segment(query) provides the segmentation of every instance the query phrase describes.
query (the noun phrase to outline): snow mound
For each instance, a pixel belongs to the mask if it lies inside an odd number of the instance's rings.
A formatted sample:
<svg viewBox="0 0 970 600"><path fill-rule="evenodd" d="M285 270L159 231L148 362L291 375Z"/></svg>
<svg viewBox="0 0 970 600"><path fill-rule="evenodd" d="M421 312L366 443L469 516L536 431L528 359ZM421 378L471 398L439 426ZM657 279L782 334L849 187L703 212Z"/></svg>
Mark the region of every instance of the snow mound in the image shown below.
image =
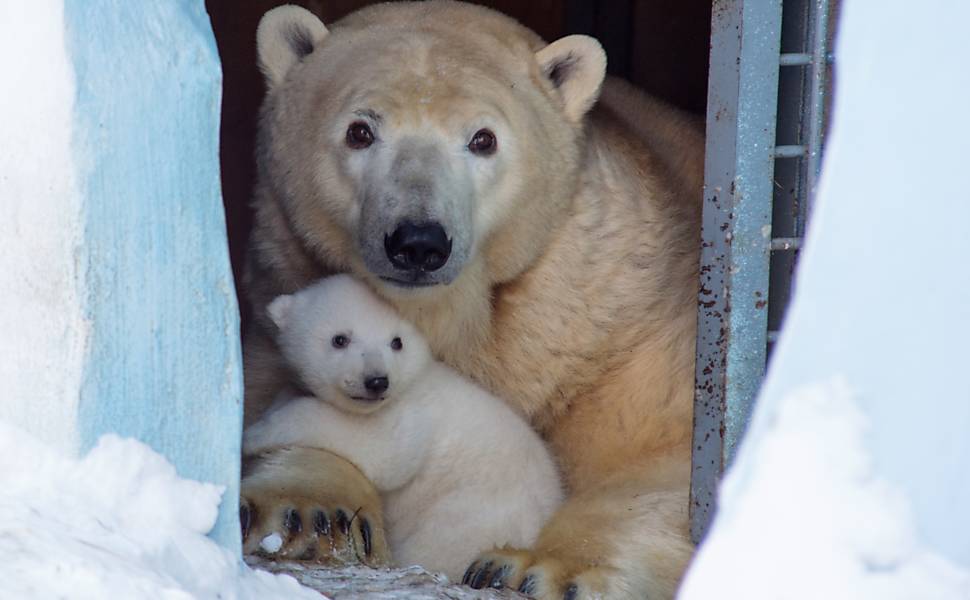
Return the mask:
<svg viewBox="0 0 970 600"><path fill-rule="evenodd" d="M214 485L182 479L166 459L138 441L107 434L82 460L64 457L21 430L0 421L0 556L4 556L0 579L0 598L64 598L81 599L128 598L178 600L192 598L232 599L323 598L318 594L299 585L293 577L249 569L230 552L205 536L216 521L221 489Z"/></svg>
<svg viewBox="0 0 970 600"><path fill-rule="evenodd" d="M700 549L678 597L682 600L717 598L782 599L806 599L953 600L970 598L970 574L919 544L906 498L878 477L865 443L867 421L845 381L839 378L794 392L783 399L759 433L747 441L721 488L720 507L713 529Z"/></svg>

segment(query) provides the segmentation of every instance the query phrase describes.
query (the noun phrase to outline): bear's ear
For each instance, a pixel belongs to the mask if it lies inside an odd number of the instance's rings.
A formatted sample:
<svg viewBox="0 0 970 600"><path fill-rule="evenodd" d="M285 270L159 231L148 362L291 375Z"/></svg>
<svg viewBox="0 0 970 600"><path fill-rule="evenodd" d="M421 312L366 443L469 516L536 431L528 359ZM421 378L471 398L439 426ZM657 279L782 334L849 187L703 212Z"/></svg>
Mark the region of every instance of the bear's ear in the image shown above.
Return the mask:
<svg viewBox="0 0 970 600"><path fill-rule="evenodd" d="M606 72L607 57L600 43L594 38L583 35L570 35L555 41L536 53L536 59L542 71L559 91L563 98L566 117L575 122L579 122L597 100Z"/></svg>
<svg viewBox="0 0 970 600"><path fill-rule="evenodd" d="M290 313L294 299L293 295L282 295L275 298L267 307L267 311L271 319L281 331L285 327Z"/></svg>
<svg viewBox="0 0 970 600"><path fill-rule="evenodd" d="M324 25L315 15L303 8L291 5L283 5L268 11L262 18L257 28L256 34L258 62L270 88L280 83L286 74L295 64L314 51L317 46L327 35L328 31Z"/></svg>

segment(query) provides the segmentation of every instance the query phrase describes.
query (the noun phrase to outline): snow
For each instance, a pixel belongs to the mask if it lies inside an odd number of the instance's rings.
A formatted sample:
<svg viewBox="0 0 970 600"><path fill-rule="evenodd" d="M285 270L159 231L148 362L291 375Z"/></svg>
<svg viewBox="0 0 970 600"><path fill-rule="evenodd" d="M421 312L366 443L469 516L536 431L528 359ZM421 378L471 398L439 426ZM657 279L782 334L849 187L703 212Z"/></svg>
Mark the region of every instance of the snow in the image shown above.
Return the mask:
<svg viewBox="0 0 970 600"><path fill-rule="evenodd" d="M280 550L283 544L282 536L275 532L268 535L260 541L260 548L269 553L273 554Z"/></svg>
<svg viewBox="0 0 970 600"><path fill-rule="evenodd" d="M0 557L0 598L69 598L73 600L125 598L177 600L190 599L250 600L349 598L364 600L418 599L490 600L524 598L509 590L476 590L451 584L444 575L430 573L419 567L400 569L374 569L358 566L338 567L246 557L252 568L207 537L216 520L221 489L214 485L181 478L165 458L136 440L106 434L84 458L70 458L21 429L0 420ZM283 541L275 533L269 545Z"/></svg>
<svg viewBox="0 0 970 600"><path fill-rule="evenodd" d="M76 253L80 240L80 200L71 150L74 77L65 46L62 2L54 0L40 0L33 2L0 2L0 67L4 80L0 101L0 201L4 210L0 223L0 347L0 378L5 396L0 405L0 418L17 423L65 451L74 451L79 443L75 423L84 352L88 331L81 309L79 272Z"/></svg>
<svg viewBox="0 0 970 600"><path fill-rule="evenodd" d="M829 381L797 390L784 399L774 412L769 430L758 441L758 452L750 455L742 468L732 470L722 484L716 532L700 550L679 596L682 600L721 598L815 599L820 598L925 600L970 599L970 574L919 543L906 496L878 476L866 446L866 434L871 425L844 378L836 377Z"/></svg>
<svg viewBox="0 0 970 600"><path fill-rule="evenodd" d="M92 599L115 598L164 599L319 599L323 596L301 586L291 577L248 568L234 555L205 536L216 521L221 490L213 485L179 478L171 464L140 441L105 435L83 459L68 458L17 427L0 421L0 555L4 556L0 586L0 598L53 598Z"/></svg>

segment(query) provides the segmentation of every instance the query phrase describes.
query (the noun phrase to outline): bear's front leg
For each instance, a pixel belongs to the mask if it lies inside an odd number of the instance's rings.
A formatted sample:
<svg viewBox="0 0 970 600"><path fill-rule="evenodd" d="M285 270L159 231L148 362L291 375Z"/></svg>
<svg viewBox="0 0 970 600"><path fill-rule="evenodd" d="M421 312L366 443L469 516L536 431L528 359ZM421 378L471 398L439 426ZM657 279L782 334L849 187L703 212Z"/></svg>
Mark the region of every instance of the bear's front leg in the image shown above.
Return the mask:
<svg viewBox="0 0 970 600"><path fill-rule="evenodd" d="M325 450L292 446L270 450L246 459L241 486L240 520L242 529L244 554L256 554L267 558L315 561L327 564L363 564L375 567L390 564L390 554L385 536L380 498L373 486L355 466L338 456Z"/></svg>
<svg viewBox="0 0 970 600"><path fill-rule="evenodd" d="M515 589L531 597L544 600L614 599L663 600L672 599L693 551L687 528L687 495L685 490L645 485L634 476L630 480L617 482L573 495L547 523L532 549L502 548L483 554L466 571L463 582L477 589L485 587Z"/></svg>

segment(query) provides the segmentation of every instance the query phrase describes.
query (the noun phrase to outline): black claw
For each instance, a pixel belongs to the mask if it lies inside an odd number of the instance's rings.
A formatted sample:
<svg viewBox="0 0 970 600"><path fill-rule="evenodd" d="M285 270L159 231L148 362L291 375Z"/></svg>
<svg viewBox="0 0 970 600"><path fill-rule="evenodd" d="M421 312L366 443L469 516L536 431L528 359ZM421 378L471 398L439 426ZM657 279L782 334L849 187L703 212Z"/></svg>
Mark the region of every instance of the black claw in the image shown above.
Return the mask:
<svg viewBox="0 0 970 600"><path fill-rule="evenodd" d="M247 538L249 534L252 522L252 514L248 504L241 504L239 508L239 517L243 541Z"/></svg>
<svg viewBox="0 0 970 600"><path fill-rule="evenodd" d="M471 581L474 574L477 570L477 561L474 561L468 568L464 574L462 581L462 585L468 585Z"/></svg>
<svg viewBox="0 0 970 600"><path fill-rule="evenodd" d="M476 572L469 585L474 589L480 589L488 582L491 569L493 565L493 561L488 561Z"/></svg>
<svg viewBox="0 0 970 600"><path fill-rule="evenodd" d="M537 584L537 580L535 575L527 575L520 584L517 591L523 594L531 596L535 591Z"/></svg>
<svg viewBox="0 0 970 600"><path fill-rule="evenodd" d="M364 551L366 556L370 556L372 553L372 534L370 525L368 519L361 518L360 528L364 546Z"/></svg>
<svg viewBox="0 0 970 600"><path fill-rule="evenodd" d="M511 565L503 565L493 573L492 577L487 586L494 589L501 589L505 587L505 582L511 571Z"/></svg>
<svg viewBox="0 0 970 600"><path fill-rule="evenodd" d="M290 507L285 514L284 519L284 527L289 531L290 535L299 534L302 530L302 519L296 509Z"/></svg>
<svg viewBox="0 0 970 600"><path fill-rule="evenodd" d="M578 594L578 587L575 583L568 586L563 595L563 600L575 600Z"/></svg>
<svg viewBox="0 0 970 600"><path fill-rule="evenodd" d="M349 520L346 514L343 510L338 509L335 513L335 518L337 525L341 532L345 535L349 534Z"/></svg>
<svg viewBox="0 0 970 600"><path fill-rule="evenodd" d="M331 527L330 522L326 514L321 509L314 512L313 518L314 530L319 535L329 536L331 532Z"/></svg>

